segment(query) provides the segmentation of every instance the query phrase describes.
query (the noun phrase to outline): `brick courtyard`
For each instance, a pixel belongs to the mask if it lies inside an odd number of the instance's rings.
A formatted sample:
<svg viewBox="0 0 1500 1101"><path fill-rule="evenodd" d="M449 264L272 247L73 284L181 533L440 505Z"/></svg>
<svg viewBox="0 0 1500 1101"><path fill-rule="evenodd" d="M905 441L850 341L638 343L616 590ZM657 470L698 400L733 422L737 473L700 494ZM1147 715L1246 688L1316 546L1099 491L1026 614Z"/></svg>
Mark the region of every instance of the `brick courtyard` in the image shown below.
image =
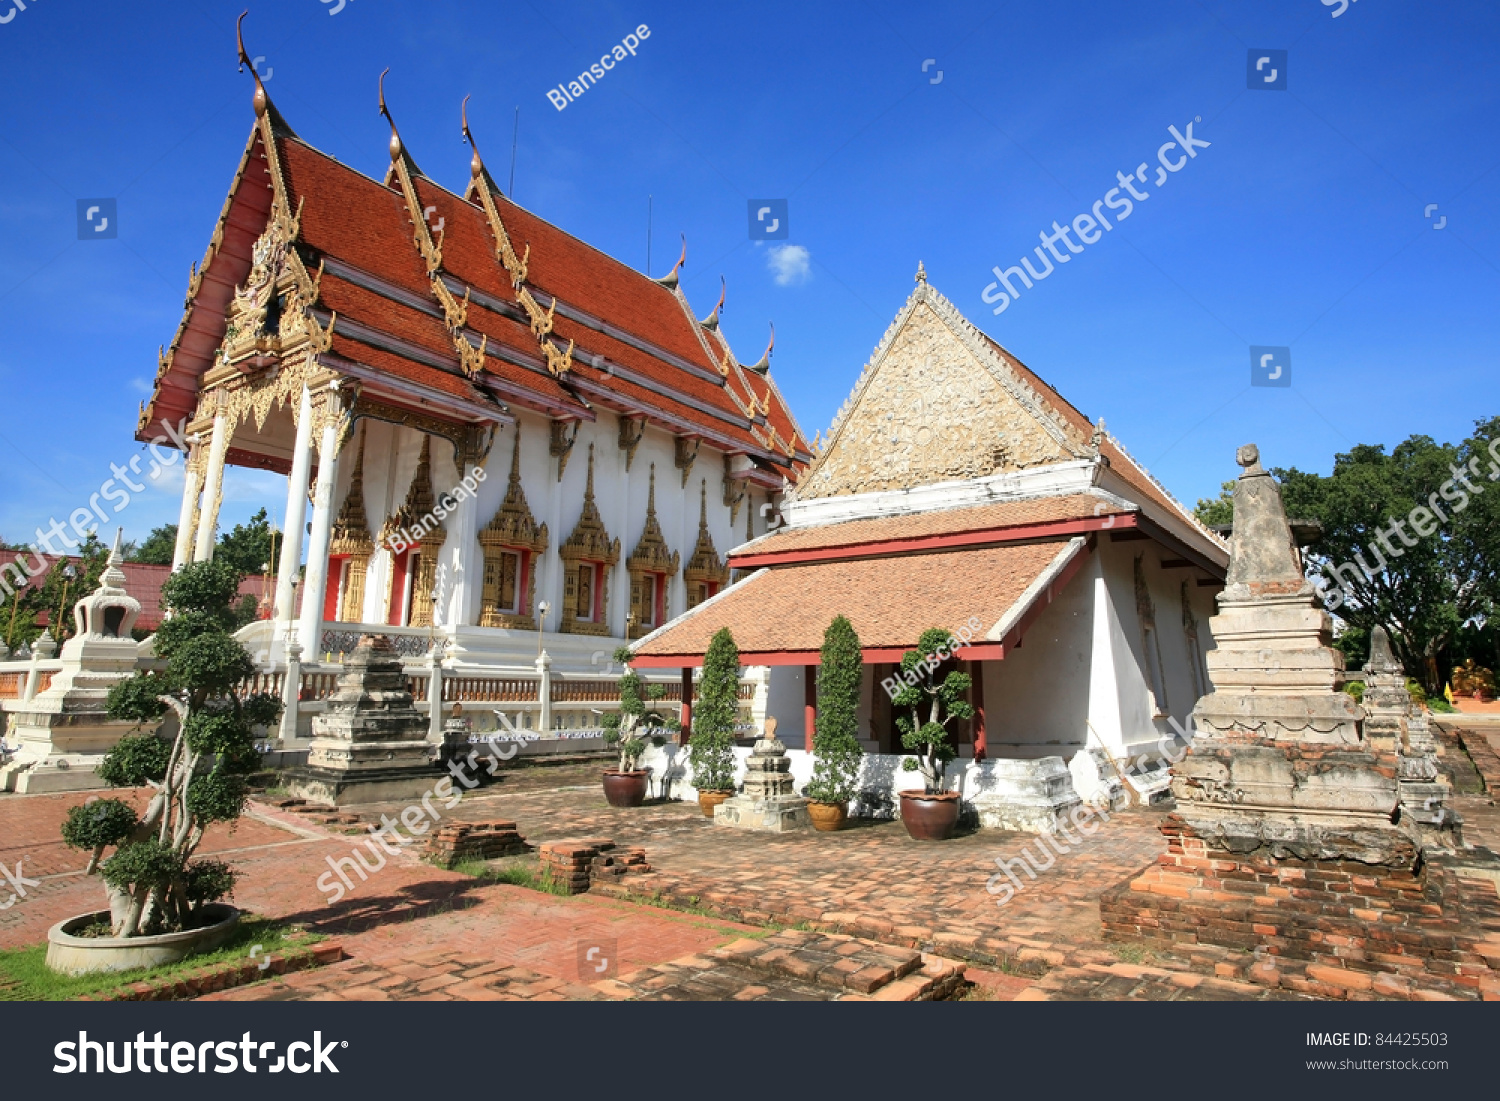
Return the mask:
<svg viewBox="0 0 1500 1101"><path fill-rule="evenodd" d="M898 822L855 822L842 833L757 834L716 827L691 804L659 804L628 811L607 807L598 786L597 765L510 771L447 814L445 823L514 821L530 846L565 838L602 838L645 850L653 870L565 898L443 870L404 852L331 906L316 881L365 834L362 826L403 810L402 804L358 807L340 823L258 802L233 830L212 830L202 850L228 860L243 873L234 902L259 915L303 924L340 942L347 958L338 963L207 996L230 999L650 999L655 998L832 999L952 997L968 982L965 996L990 1000L1067 998L1214 999L1474 997L1480 992L1438 987L1407 991L1338 985L1319 969L1254 958L1250 953L1197 945L1168 955L1102 939L1098 898L1163 852L1158 809L1123 811L1000 908L985 887L998 858L1011 859L1036 841L1031 835L989 830L938 844L912 842ZM56 830L67 809L86 796L0 797L0 862L42 883L0 916L0 948L39 942L53 922L102 905L101 883L81 875L84 855L63 847ZM1470 842L1500 848L1500 812L1484 794L1458 797ZM496 866L535 862L523 856L496 861Z"/></svg>

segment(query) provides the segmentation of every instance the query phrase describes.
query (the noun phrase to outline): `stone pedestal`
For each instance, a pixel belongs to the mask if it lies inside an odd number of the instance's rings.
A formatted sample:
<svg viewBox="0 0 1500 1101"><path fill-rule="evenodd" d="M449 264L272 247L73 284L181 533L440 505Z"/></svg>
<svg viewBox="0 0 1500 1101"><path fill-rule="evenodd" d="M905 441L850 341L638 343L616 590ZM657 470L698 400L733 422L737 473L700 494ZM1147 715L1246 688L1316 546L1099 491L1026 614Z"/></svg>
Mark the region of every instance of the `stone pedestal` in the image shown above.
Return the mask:
<svg viewBox="0 0 1500 1101"><path fill-rule="evenodd" d="M1454 821L1424 824L1419 808L1434 796L1435 762L1410 742L1410 700L1384 637L1375 639L1363 710L1341 690L1342 656L1331 647L1331 621L1305 577L1275 480L1262 468L1254 445L1241 449L1229 574L1212 627L1218 648L1206 657L1213 689L1194 710L1197 736L1171 782L1178 808L1161 826L1168 850L1158 863L1100 898L1106 932L1176 945L1199 942L1268 952L1358 971L1422 972L1477 986L1486 967L1483 930L1466 917L1457 877L1445 870L1445 854L1459 844Z"/></svg>
<svg viewBox="0 0 1500 1101"><path fill-rule="evenodd" d="M108 788L94 771L119 739L136 728L135 722L112 720L105 711L105 701L112 686L135 675L140 648L130 633L142 606L125 591L119 537L96 590L73 607L78 632L64 644L60 657L64 667L54 675L49 688L28 700L7 702L5 710L16 716L13 731L21 743L15 757L0 770L0 790L28 793L77 791ZM38 651L50 655L51 640L45 635Z"/></svg>
<svg viewBox="0 0 1500 1101"><path fill-rule="evenodd" d="M328 712L315 718L307 765L290 773L287 786L299 797L335 805L419 799L444 775L430 761L431 744L426 740L427 717L414 707L399 654L387 636L363 636L340 677L336 691L328 700Z"/></svg>
<svg viewBox="0 0 1500 1101"><path fill-rule="evenodd" d="M1059 755L1032 759L990 758L971 766L965 778L963 798L977 813L981 827L1036 833L1048 832L1082 802L1069 767Z"/></svg>
<svg viewBox="0 0 1500 1101"><path fill-rule="evenodd" d="M776 720L769 717L765 723L764 734L754 745L746 766L747 772L741 793L727 800L714 809L715 823L744 829L768 832L785 832L810 826L806 799L795 795L785 746L774 735Z"/></svg>

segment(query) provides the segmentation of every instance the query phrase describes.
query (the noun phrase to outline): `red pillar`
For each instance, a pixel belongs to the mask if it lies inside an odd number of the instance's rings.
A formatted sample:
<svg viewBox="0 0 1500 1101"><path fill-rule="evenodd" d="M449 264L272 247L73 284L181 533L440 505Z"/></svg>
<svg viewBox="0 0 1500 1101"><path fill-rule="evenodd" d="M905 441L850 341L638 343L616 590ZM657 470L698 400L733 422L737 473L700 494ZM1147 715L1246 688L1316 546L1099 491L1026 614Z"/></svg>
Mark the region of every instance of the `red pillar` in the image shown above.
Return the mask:
<svg viewBox="0 0 1500 1101"><path fill-rule="evenodd" d="M681 672L681 691L682 695L681 712L681 726L678 738L678 745L686 745L691 734L693 695L693 667L682 667Z"/></svg>
<svg viewBox="0 0 1500 1101"><path fill-rule="evenodd" d="M987 749L987 741L983 692L983 662L974 661L969 663L972 680L971 698L975 713L973 721L974 745L974 760L979 761L985 760Z"/></svg>
<svg viewBox="0 0 1500 1101"><path fill-rule="evenodd" d="M816 728L817 700L817 674L818 666L804 666L805 693L804 718L805 751L812 752Z"/></svg>

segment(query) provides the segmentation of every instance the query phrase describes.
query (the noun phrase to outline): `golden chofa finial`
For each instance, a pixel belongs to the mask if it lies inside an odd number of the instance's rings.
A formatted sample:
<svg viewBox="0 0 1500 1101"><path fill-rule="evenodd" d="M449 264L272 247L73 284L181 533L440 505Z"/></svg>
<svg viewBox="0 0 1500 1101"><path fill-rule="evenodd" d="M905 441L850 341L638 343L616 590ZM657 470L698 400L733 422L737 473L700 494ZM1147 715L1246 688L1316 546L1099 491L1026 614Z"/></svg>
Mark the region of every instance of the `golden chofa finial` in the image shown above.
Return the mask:
<svg viewBox="0 0 1500 1101"><path fill-rule="evenodd" d="M462 139L470 145L473 152L471 160L471 178L478 179L484 172L483 162L474 140L467 121L466 107L471 95L466 95L462 101L461 108Z"/></svg>
<svg viewBox="0 0 1500 1101"><path fill-rule="evenodd" d="M919 259L919 263L915 278L917 284L923 284L927 282L927 276L923 263Z"/></svg>
<svg viewBox="0 0 1500 1101"><path fill-rule="evenodd" d="M379 112L387 121L391 127L390 156L393 163L399 160L402 154L402 144L395 124L384 99L383 86L384 77L391 71L388 66L380 75L379 82Z"/></svg>
<svg viewBox="0 0 1500 1101"><path fill-rule="evenodd" d="M243 72L245 66L249 64L256 87L253 101L254 109L257 117L264 116L269 106L269 98L253 61L245 49L241 27L244 19L248 14L248 8L238 18L236 26L238 53L239 71Z"/></svg>

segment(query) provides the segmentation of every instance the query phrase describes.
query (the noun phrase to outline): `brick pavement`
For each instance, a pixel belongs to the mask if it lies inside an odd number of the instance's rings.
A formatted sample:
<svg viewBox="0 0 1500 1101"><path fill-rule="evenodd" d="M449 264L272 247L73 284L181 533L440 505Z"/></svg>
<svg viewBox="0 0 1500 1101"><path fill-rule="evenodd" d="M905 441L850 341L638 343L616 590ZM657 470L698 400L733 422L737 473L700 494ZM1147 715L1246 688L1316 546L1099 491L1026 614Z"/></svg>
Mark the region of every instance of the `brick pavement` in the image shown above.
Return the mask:
<svg viewBox="0 0 1500 1101"><path fill-rule="evenodd" d="M330 857L347 856L364 831L353 825L326 824L262 805L231 834L209 839L243 874L237 905L340 937L352 958L328 968L226 993L222 997L426 997L523 998L648 996L688 980L694 996L829 997L829 991L789 974L769 982L710 953L757 926L796 926L808 935L839 932L897 948L968 962L977 998L1114 997L1131 978L1126 997L1270 997L1269 990L1351 997L1401 996L1400 991L1329 991L1294 969L1257 976L1249 953L1199 947L1166 953L1123 949L1101 937L1098 896L1153 862L1163 847L1157 809L1123 811L1000 908L984 888L998 857L1010 859L1037 842L1029 835L987 830L938 844L912 842L899 822L859 822L837 834L758 834L717 827L690 804L657 804L635 809L610 809L601 797L595 765L502 774L498 783L469 794L445 823L512 820L531 846L562 838L609 837L621 846L644 848L654 871L570 899L444 872L406 852L331 906L315 883ZM77 874L83 859L56 841L56 826L73 796L0 797L0 860L31 851L56 878L0 917L0 946L36 942L53 921L99 905L100 885ZM598 937L618 942L616 986L581 982L576 947ZM1459 798L1471 841L1500 848L1500 812L1483 796ZM1213 979L1209 983L1121 973L1117 965ZM355 808L367 823L402 806ZM643 984L669 973L678 977L648 990L630 984L637 971Z"/></svg>

